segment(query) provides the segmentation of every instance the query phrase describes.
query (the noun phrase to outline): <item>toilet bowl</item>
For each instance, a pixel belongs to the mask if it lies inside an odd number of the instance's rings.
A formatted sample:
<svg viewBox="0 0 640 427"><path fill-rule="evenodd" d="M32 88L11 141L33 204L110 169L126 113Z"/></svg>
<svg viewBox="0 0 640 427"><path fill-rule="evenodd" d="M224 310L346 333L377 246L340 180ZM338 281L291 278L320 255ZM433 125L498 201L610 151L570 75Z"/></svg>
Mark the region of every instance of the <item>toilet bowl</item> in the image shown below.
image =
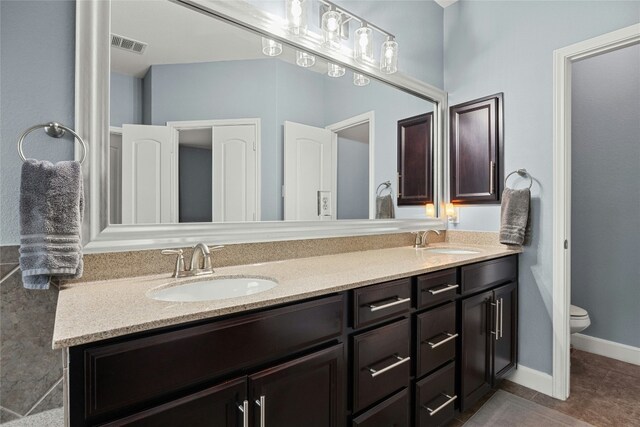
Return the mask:
<svg viewBox="0 0 640 427"><path fill-rule="evenodd" d="M591 324L588 312L582 308L572 305L570 307L570 333L572 334L580 332L587 328Z"/></svg>

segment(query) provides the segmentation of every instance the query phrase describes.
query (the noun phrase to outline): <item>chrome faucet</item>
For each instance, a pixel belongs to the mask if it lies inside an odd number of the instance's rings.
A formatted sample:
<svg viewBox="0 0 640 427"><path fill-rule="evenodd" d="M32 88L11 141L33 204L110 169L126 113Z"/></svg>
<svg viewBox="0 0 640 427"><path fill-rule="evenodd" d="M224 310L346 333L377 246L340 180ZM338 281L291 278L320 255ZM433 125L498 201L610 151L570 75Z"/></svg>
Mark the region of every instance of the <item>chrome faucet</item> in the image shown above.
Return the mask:
<svg viewBox="0 0 640 427"><path fill-rule="evenodd" d="M440 232L438 230L434 230L430 229L423 232L416 232L416 237L414 247L415 249L427 247L428 243L427 240L428 234L429 232L433 232L437 234L438 235L440 235Z"/></svg>
<svg viewBox="0 0 640 427"><path fill-rule="evenodd" d="M211 251L222 249L225 246L215 246L210 248L206 245L202 243L199 243L194 246L190 264L190 269L186 270L183 253L183 249L166 249L161 251L162 254L169 255L177 255L177 258L173 274L174 278L211 274L215 273L212 266L212 258Z"/></svg>

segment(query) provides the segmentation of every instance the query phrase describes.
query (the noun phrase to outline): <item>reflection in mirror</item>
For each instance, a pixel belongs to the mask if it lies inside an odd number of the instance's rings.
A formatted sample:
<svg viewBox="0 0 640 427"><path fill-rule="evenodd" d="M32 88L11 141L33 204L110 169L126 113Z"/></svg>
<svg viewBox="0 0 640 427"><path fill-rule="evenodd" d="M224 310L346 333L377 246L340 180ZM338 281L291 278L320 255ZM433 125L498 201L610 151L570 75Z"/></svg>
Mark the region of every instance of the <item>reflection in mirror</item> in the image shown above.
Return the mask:
<svg viewBox="0 0 640 427"><path fill-rule="evenodd" d="M110 129L110 224L369 219L390 217L403 218L425 218L423 207L397 206L396 134L398 121L434 111L431 102L263 37L254 33L168 1L117 1L112 2L111 30ZM376 187L387 180L391 182L390 206L376 202Z"/></svg>

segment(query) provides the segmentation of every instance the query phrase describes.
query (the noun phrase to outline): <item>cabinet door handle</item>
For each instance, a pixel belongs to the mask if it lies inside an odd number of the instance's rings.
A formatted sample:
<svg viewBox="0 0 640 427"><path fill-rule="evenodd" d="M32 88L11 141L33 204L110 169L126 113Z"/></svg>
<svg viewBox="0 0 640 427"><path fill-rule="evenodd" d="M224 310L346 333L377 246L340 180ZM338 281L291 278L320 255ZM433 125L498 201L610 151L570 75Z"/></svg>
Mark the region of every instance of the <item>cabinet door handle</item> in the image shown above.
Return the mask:
<svg viewBox="0 0 640 427"><path fill-rule="evenodd" d="M444 344L445 343L450 341L458 337L458 333L452 334L445 332L444 334L448 337L444 339L435 343L428 341L427 343L431 348L432 349L436 348Z"/></svg>
<svg viewBox="0 0 640 427"><path fill-rule="evenodd" d="M371 375L371 377L375 378L375 377L384 373L396 367L401 365L406 362L410 360L409 356L405 358L400 357L398 354L394 354L394 356L393 357L397 359L397 361L390 365L386 367L379 370L374 369L369 367L368 369Z"/></svg>
<svg viewBox="0 0 640 427"><path fill-rule="evenodd" d="M249 406L248 408L249 403L248 400L244 400L242 405L237 405L238 409L243 413L243 427L249 427Z"/></svg>
<svg viewBox="0 0 640 427"><path fill-rule="evenodd" d="M495 192L495 167L496 165L494 161L490 161L490 194L494 194Z"/></svg>
<svg viewBox="0 0 640 427"><path fill-rule="evenodd" d="M265 421L266 403L266 399L264 395L261 395L259 399L260 400L255 400L256 405L258 405L260 409L260 421L259 426L261 427L265 427L266 423Z"/></svg>
<svg viewBox="0 0 640 427"><path fill-rule="evenodd" d="M392 302L387 303L382 305L370 304L368 306L371 312L373 312L391 307L396 305L401 304L408 302L410 302L411 298L407 298L395 297Z"/></svg>
<svg viewBox="0 0 640 427"><path fill-rule="evenodd" d="M453 290L459 287L459 285L457 284L447 284L446 287L439 289L436 290L432 289L428 289L428 292L432 294L433 295L435 295L452 290Z"/></svg>
<svg viewBox="0 0 640 427"><path fill-rule="evenodd" d="M504 302L503 298L500 298L499 302L500 310L500 338L504 337L503 336L503 314Z"/></svg>
<svg viewBox="0 0 640 427"><path fill-rule="evenodd" d="M495 331L491 331L491 334L495 335L496 342L499 338L499 320L500 304L500 300L496 300L495 304L492 301L491 306L496 308L495 309Z"/></svg>
<svg viewBox="0 0 640 427"><path fill-rule="evenodd" d="M457 399L457 395L452 396L446 395L448 394L441 393L441 395L446 397L448 400L438 407L434 409L432 409L425 405L421 406L429 412L429 416L433 416L434 415L456 400Z"/></svg>

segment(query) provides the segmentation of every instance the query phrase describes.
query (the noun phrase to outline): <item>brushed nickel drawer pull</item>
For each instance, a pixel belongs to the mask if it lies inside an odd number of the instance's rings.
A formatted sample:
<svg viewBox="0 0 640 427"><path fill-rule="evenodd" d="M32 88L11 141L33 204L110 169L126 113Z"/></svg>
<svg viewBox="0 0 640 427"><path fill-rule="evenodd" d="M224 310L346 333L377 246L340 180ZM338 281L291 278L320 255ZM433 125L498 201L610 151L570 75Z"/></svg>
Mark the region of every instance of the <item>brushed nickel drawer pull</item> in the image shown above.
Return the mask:
<svg viewBox="0 0 640 427"><path fill-rule="evenodd" d="M406 303L411 301L411 298L407 298L395 297L395 298L392 302L385 304L382 305L370 304L368 306L371 312L373 312L391 307L400 304Z"/></svg>
<svg viewBox="0 0 640 427"><path fill-rule="evenodd" d="M448 394L441 393L441 395L446 397L448 400L438 407L436 409L432 409L426 406L427 405L423 405L421 406L429 412L429 416L433 416L434 415L457 399L457 395L452 396L446 395Z"/></svg>
<svg viewBox="0 0 640 427"><path fill-rule="evenodd" d="M248 409L249 404L248 400L244 400L242 405L237 405L238 409L243 413L243 427L249 427L249 407Z"/></svg>
<svg viewBox="0 0 640 427"><path fill-rule="evenodd" d="M265 406L266 402L265 403L266 397L263 395L261 395L259 400L256 399L255 402L260 408L260 419L259 426L261 427L265 427L266 423L265 422L265 414L266 410Z"/></svg>
<svg viewBox="0 0 640 427"><path fill-rule="evenodd" d="M503 336L503 314L504 302L503 298L500 298L500 332L499 337L502 338Z"/></svg>
<svg viewBox="0 0 640 427"><path fill-rule="evenodd" d="M453 290L459 287L459 285L457 284L447 284L444 288L436 290L432 289L428 289L428 292L432 294L433 295L435 295L452 290Z"/></svg>
<svg viewBox="0 0 640 427"><path fill-rule="evenodd" d="M398 361L386 367L379 370L378 370L371 368L367 368L371 374L373 378L386 372L396 367L401 365L406 362L410 360L409 356L405 358L400 357L397 353L392 356L398 360Z"/></svg>
<svg viewBox="0 0 640 427"><path fill-rule="evenodd" d="M491 306L496 307L495 310L495 331L491 331L491 334L495 335L495 341L499 340L500 336L499 324L500 320L499 318L500 310L500 300L496 300L496 302L495 303L491 303Z"/></svg>
<svg viewBox="0 0 640 427"><path fill-rule="evenodd" d="M458 333L452 334L445 332L444 334L448 337L436 343L433 343L429 341L427 343L431 348L432 349L436 348L444 344L445 343L450 341L458 337Z"/></svg>

